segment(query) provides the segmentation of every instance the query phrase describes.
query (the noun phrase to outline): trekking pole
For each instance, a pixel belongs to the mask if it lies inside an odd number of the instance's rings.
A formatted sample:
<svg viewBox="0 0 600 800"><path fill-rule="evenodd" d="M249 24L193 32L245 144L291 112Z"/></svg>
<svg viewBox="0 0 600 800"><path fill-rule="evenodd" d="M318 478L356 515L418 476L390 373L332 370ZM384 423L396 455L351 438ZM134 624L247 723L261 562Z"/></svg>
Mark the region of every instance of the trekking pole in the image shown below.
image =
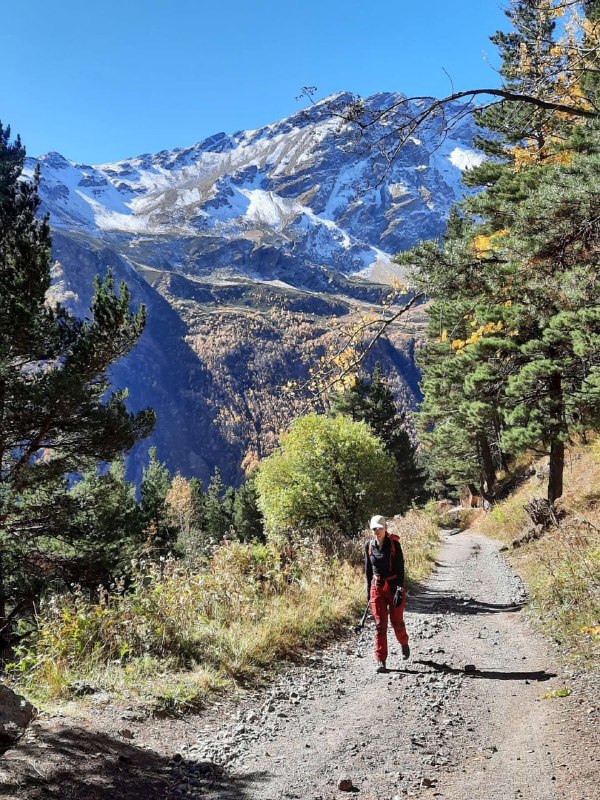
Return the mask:
<svg viewBox="0 0 600 800"><path fill-rule="evenodd" d="M370 604L371 603L367 602L364 612L360 621L355 627L355 632L359 632L363 629L367 615L369 610Z"/></svg>

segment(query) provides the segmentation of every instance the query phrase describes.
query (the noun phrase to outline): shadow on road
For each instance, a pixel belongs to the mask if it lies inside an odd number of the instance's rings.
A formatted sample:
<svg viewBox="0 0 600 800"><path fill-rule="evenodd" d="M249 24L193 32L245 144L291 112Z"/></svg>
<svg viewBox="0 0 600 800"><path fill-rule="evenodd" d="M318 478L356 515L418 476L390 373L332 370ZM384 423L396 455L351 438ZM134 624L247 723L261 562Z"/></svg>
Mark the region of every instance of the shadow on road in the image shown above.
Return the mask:
<svg viewBox="0 0 600 800"><path fill-rule="evenodd" d="M230 800L244 800L255 795L256 787L268 779L266 773L254 773L241 776L229 775L218 765L211 762L186 761L183 757L176 761L125 740L117 734L113 735L80 727L49 722L37 725L17 746L8 750L0 760L0 799L5 800L46 800L50 798L65 800L168 800L172 798L226 798Z"/></svg>
<svg viewBox="0 0 600 800"><path fill-rule="evenodd" d="M430 674L434 672L457 675L468 675L469 677L492 680L524 680L540 682L546 681L557 676L555 673L546 672L545 670L535 671L502 671L456 668L445 663L441 663L430 660L418 660L413 663L432 668L428 670L408 669L410 668L387 669L388 673Z"/></svg>
<svg viewBox="0 0 600 800"><path fill-rule="evenodd" d="M212 791L202 786L197 787L197 793L192 795L191 797L200 799L211 798L214 800L247 800L251 797L256 797L257 789L259 785L267 783L272 777L268 772L253 772L242 776L224 774L219 783L212 786ZM293 797L291 793L287 796Z"/></svg>
<svg viewBox="0 0 600 800"><path fill-rule="evenodd" d="M491 603L478 600L472 597L465 598L431 588L423 584L418 584L411 588L412 594L408 597L407 611L422 614L454 614L463 615L488 614L518 611L524 607L525 603L511 603L505 604Z"/></svg>

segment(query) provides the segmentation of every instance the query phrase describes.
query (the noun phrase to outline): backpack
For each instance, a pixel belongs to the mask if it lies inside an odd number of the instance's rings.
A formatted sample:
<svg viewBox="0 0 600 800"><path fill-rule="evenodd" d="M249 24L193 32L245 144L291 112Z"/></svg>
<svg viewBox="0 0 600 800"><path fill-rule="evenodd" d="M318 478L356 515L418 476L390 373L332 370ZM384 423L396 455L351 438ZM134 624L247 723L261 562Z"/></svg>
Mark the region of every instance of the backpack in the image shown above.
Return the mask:
<svg viewBox="0 0 600 800"><path fill-rule="evenodd" d="M393 560L395 555L396 549L396 543L400 543L400 537L396 534L392 534L388 533L387 535L390 540L391 544L390 551L390 557L389 572L392 573ZM369 559L372 555L372 546L375 539L370 539L368 545L368 549Z"/></svg>

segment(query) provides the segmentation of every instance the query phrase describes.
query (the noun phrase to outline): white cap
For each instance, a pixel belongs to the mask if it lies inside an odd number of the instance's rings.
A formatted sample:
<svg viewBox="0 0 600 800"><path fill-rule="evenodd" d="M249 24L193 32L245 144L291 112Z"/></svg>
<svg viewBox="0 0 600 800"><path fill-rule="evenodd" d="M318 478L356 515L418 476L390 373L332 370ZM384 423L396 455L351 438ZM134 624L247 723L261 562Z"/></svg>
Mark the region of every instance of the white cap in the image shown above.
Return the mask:
<svg viewBox="0 0 600 800"><path fill-rule="evenodd" d="M384 529L388 526L384 517L380 515L376 515L371 518L369 526L371 530L379 529L383 528Z"/></svg>

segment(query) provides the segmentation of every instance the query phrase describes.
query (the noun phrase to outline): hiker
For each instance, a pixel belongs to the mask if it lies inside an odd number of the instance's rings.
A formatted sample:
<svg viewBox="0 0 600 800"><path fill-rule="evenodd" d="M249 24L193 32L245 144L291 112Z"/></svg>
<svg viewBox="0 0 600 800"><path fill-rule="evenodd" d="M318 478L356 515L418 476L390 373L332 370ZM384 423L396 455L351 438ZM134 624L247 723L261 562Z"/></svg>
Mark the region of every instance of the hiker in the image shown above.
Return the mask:
<svg viewBox="0 0 600 800"><path fill-rule="evenodd" d="M388 614L396 637L401 646L403 658L407 659L411 653L403 617L406 599L406 594L403 587L404 581L404 559L398 536L388 534L386 520L382 515L376 515L371 518L369 526L373 536L365 545L365 573L367 584L367 599L370 605L376 625L375 646L376 672L386 672L386 663L388 650L387 641Z"/></svg>

